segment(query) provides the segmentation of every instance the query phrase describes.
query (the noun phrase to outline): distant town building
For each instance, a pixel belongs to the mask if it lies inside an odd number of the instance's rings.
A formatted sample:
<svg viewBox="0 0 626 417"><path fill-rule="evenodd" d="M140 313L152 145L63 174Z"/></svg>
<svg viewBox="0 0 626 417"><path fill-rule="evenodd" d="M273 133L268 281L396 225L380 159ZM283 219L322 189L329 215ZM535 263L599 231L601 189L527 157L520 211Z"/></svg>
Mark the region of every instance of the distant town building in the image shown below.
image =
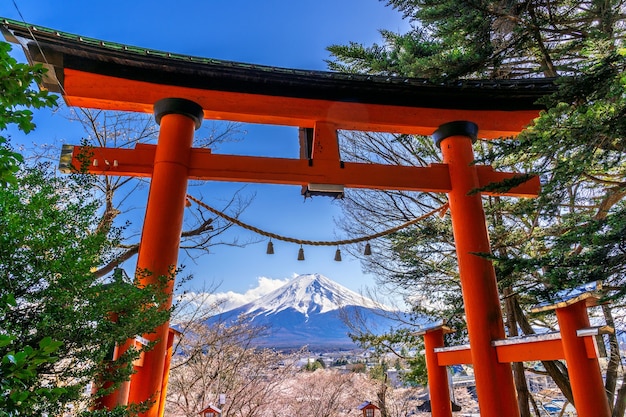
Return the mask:
<svg viewBox="0 0 626 417"><path fill-rule="evenodd" d="M370 402L371 401L367 401L358 406L358 409L362 411L363 413L363 417L374 417L376 409L377 410L379 410L379 407L378 407Z"/></svg>

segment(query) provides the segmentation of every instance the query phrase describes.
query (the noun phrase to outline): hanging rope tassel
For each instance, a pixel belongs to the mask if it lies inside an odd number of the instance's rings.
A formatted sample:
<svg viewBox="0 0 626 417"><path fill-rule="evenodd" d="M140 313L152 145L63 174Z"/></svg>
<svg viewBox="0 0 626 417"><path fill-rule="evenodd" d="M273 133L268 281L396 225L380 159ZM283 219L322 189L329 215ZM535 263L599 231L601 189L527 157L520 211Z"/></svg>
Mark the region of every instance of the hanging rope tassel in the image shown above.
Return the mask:
<svg viewBox="0 0 626 417"><path fill-rule="evenodd" d="M339 248L337 248L334 259L335 261L340 262L342 261L341 253Z"/></svg>
<svg viewBox="0 0 626 417"><path fill-rule="evenodd" d="M220 211L209 206L191 195L186 195L188 201L193 201L210 212L226 220L243 228L266 237L283 241L300 244L301 246L298 255L298 260L304 260L304 252L302 246L304 244L315 246L328 246L343 245L359 243L382 237L398 231L414 224L432 215L437 214L444 216L449 207L448 202L439 207L428 212L417 218L413 219L398 226L370 235L352 239L348 239L336 241L319 241L305 240L288 237L265 231L245 223ZM372 254L370 245L368 241L365 247L364 255L368 256ZM271 241L268 243L267 254L273 254L273 244ZM337 248L336 257L337 253L341 254Z"/></svg>
<svg viewBox="0 0 626 417"><path fill-rule="evenodd" d="M267 254L269 255L274 254L274 249L273 242L270 240L267 245L266 255Z"/></svg>

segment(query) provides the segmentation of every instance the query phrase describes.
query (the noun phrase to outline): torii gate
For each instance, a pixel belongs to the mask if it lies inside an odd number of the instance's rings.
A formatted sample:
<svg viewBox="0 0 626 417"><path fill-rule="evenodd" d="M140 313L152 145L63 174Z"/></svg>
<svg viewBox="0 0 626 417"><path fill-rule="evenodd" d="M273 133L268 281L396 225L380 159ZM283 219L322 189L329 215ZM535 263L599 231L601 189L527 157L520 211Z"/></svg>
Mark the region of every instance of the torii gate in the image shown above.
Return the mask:
<svg viewBox="0 0 626 417"><path fill-rule="evenodd" d="M40 62L50 68L43 87L61 93L68 106L153 113L161 128L157 145L139 145L134 149L89 149L93 156L89 171L96 174L152 177L137 267L153 272L143 280L146 284L156 277L170 273L177 260L188 179L255 182L298 185L323 184L359 188L408 190L448 193L479 403L483 417L519 416L510 364L499 362L492 341L505 339L495 273L490 261L472 254L490 252L481 195L470 191L517 176L513 174L496 172L489 166L473 165L472 143L478 138L491 139L516 135L538 115L541 108L534 101L554 89L550 80L470 81L435 86L426 80L284 69L183 56L99 41L0 18L1 28L7 40L21 43L30 62ZM314 134L311 152L303 159L267 158L212 154L210 150L192 147L193 137L203 118L313 128ZM342 162L336 137L338 129L432 135L443 154L443 163L422 167L396 166ZM128 395L119 393L104 400L105 407L154 400L154 404L143 416L163 416L168 368L168 323L144 338L157 342L131 380ZM534 177L500 195L530 197L538 195L539 178ZM81 149L73 148L74 163Z"/></svg>

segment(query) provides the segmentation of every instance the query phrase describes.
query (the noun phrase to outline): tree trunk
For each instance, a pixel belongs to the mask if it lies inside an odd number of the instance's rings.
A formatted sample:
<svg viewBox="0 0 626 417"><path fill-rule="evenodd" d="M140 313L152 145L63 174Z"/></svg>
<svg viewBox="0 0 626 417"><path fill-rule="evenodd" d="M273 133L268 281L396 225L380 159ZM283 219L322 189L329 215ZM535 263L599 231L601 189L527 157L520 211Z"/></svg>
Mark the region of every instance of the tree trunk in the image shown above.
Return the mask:
<svg viewBox="0 0 626 417"><path fill-rule="evenodd" d="M621 359L619 349L619 344L617 339L617 335L614 333L608 335L609 341L609 354L608 352L609 361L607 367L605 381L605 387L611 411L613 411L615 405L614 402L615 392L618 375L618 370L621 363ZM615 325L611 308L608 304L603 304L602 309L605 319L607 325L615 329Z"/></svg>
<svg viewBox="0 0 626 417"><path fill-rule="evenodd" d="M624 381L618 391L617 396L614 407L612 417L624 417L626 410L626 381Z"/></svg>
<svg viewBox="0 0 626 417"><path fill-rule="evenodd" d="M563 406L560 412L559 413L558 417L563 417L568 404L569 404L567 400L563 405Z"/></svg>
<svg viewBox="0 0 626 417"><path fill-rule="evenodd" d="M377 392L378 404L380 411L381 417L389 417L388 412L386 405L387 378L386 372L381 382L379 391Z"/></svg>
<svg viewBox="0 0 626 417"><path fill-rule="evenodd" d="M566 367L560 361L542 361L543 366L569 402L574 405L573 396ZM524 334L536 334L516 299L514 300L516 315L518 319L518 323Z"/></svg>
<svg viewBox="0 0 626 417"><path fill-rule="evenodd" d="M530 402L532 406L536 416L541 416L541 412L534 397L533 398L532 393L529 397Z"/></svg>
<svg viewBox="0 0 626 417"><path fill-rule="evenodd" d="M520 413L520 417L531 417L529 399L530 395L528 388L527 382L525 376L525 370L523 362L512 363L515 384L518 398L518 402Z"/></svg>
<svg viewBox="0 0 626 417"><path fill-rule="evenodd" d="M511 363L513 371L515 387L517 392L518 404L520 412L520 417L531 417L529 399L530 401L530 395L525 374L524 364L520 362ZM515 301L516 297L510 287L508 287L503 290L505 301L504 305L505 309L506 325L509 338L510 337L518 336L517 320L515 308Z"/></svg>

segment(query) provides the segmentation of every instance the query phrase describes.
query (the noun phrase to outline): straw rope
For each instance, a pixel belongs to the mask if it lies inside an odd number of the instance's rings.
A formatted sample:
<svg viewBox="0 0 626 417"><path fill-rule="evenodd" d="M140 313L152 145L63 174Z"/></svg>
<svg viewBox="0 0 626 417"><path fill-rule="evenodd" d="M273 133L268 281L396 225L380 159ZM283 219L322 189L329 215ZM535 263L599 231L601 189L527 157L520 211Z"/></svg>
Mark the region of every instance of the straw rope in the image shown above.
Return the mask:
<svg viewBox="0 0 626 417"><path fill-rule="evenodd" d="M446 212L449 206L447 202L441 206L430 211L416 218L395 227L373 234L357 238L332 241L318 241L298 239L269 232L243 222L220 211L210 206L198 199L188 194L187 198L205 209L218 216L223 218L228 221L250 231L269 238L303 245L318 246L336 246L359 243L382 237L396 232L438 213L443 214Z"/></svg>

